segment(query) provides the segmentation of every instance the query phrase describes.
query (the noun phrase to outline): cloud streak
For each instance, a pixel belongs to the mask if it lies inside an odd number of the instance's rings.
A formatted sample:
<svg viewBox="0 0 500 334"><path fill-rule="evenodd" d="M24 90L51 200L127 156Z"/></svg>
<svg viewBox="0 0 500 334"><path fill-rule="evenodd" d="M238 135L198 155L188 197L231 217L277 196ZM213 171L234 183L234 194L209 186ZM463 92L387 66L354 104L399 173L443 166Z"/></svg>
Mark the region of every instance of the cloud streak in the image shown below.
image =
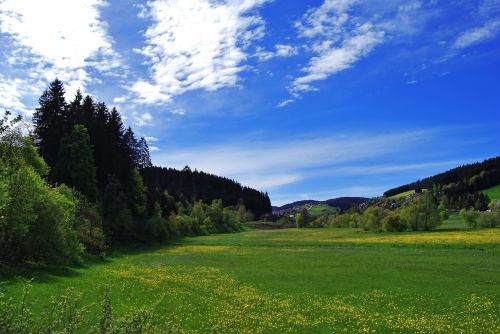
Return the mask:
<svg viewBox="0 0 500 334"><path fill-rule="evenodd" d="M334 74L349 68L363 57L367 55L378 45L384 42L384 32L367 20L363 23L359 23L360 19L351 17L350 11L354 5L360 2L356 0L325 0L323 4L317 8L309 10L300 21L295 24L300 36L310 42L309 48L315 55L302 70L306 74L295 79L290 88L290 92L297 97L299 92L316 90L311 84L317 81L324 80Z"/></svg>
<svg viewBox="0 0 500 334"><path fill-rule="evenodd" d="M333 167L341 164L368 159L398 152L432 137L432 131L416 131L414 132L389 134L385 135L364 134L297 140L285 142L258 142L242 143L238 145L229 145L188 149L180 151L153 155L154 162L160 165L181 168L187 164L194 168L221 175L232 177L245 184L259 188L264 190L296 182L313 175L315 168L328 166Z"/></svg>
<svg viewBox="0 0 500 334"><path fill-rule="evenodd" d="M477 27L464 32L457 38L454 44L454 49L462 49L467 48L471 46L488 40L493 38L497 35L500 30L500 20L491 20L481 27Z"/></svg>

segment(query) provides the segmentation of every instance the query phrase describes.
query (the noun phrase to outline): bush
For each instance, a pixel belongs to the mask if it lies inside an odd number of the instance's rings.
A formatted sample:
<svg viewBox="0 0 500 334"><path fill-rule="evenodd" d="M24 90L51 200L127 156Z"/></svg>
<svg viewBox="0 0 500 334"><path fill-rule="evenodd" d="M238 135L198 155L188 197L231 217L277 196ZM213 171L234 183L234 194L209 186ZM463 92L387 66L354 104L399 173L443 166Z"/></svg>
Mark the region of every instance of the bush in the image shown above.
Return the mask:
<svg viewBox="0 0 500 334"><path fill-rule="evenodd" d="M365 230L380 231L382 230L382 224L383 220L387 214L388 211L380 207L370 207L366 210L365 211L363 215L363 227Z"/></svg>
<svg viewBox="0 0 500 334"><path fill-rule="evenodd" d="M312 222L310 225L311 227L316 228L320 228L325 227L328 223L328 218L324 216L321 216L312 221Z"/></svg>
<svg viewBox="0 0 500 334"><path fill-rule="evenodd" d="M433 230L442 223L442 216L438 208L436 199L428 192L424 192L413 202L407 203L400 211L401 218L408 227L415 231L420 230Z"/></svg>
<svg viewBox="0 0 500 334"><path fill-rule="evenodd" d="M399 214L392 212L390 214L386 216L383 220L383 228L385 231L392 232L401 232L406 230L407 226L401 218Z"/></svg>
<svg viewBox="0 0 500 334"><path fill-rule="evenodd" d="M79 243L74 227L76 216L76 203L57 189L49 187L31 167L24 166L11 174L8 180L9 203L5 209L4 223L0 227L0 235L2 239L0 247L0 257L8 262L31 261L60 262L79 262L84 247Z"/></svg>
<svg viewBox="0 0 500 334"><path fill-rule="evenodd" d="M480 214L477 220L477 224L481 227L486 228L490 228L498 226L500 226L500 214L497 212L485 212Z"/></svg>
<svg viewBox="0 0 500 334"><path fill-rule="evenodd" d="M460 214L464 220L467 225L471 228L477 228L478 226L478 224L479 212L473 209L469 210L463 209L460 212Z"/></svg>

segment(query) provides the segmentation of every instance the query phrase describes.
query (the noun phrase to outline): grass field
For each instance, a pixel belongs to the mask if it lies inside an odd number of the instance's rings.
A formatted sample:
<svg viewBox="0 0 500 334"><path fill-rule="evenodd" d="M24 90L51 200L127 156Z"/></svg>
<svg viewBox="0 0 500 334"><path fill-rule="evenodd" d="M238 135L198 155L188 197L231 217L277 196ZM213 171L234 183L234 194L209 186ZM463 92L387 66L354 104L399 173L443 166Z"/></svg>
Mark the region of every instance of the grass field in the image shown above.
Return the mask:
<svg viewBox="0 0 500 334"><path fill-rule="evenodd" d="M92 304L91 311L96 313L105 290L109 290L117 313L147 305L165 296L157 311L167 315L174 326L187 333L416 333L500 333L500 229L466 230L461 220L454 216L437 232L379 233L365 232L355 229L325 229L251 230L243 233L187 238L175 244L111 255L107 261L98 261L86 267L55 271L32 270L21 277L3 277L1 287L7 295L19 296L25 278L34 278L29 300L42 304L70 286L84 293L84 303Z"/></svg>
<svg viewBox="0 0 500 334"><path fill-rule="evenodd" d="M317 204L319 205L314 205L309 211L310 215L314 217L318 217L324 215L331 215L335 214L338 210L338 208L334 207L324 204Z"/></svg>
<svg viewBox="0 0 500 334"><path fill-rule="evenodd" d="M488 189L484 191L489 197L491 199L493 199L500 200L500 185L493 187Z"/></svg>

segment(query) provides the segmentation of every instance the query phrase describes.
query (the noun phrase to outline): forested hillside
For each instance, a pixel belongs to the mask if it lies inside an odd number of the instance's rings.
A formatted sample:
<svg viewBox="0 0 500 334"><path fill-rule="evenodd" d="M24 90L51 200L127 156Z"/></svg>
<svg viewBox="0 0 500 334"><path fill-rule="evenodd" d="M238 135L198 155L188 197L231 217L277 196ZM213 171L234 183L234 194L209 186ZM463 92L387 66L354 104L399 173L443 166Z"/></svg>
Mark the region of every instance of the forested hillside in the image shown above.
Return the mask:
<svg viewBox="0 0 500 334"><path fill-rule="evenodd" d="M237 206L243 203L247 209L251 211L255 216L259 217L263 214L271 212L271 202L267 193L263 193L249 187L245 187L234 181L227 178L218 176L195 170L193 171L187 166L181 171L172 168L156 167L150 167L142 169L141 173L148 188L152 201L158 200L165 191L184 202L193 202L201 200L206 203L210 203L213 199L221 199L224 206Z"/></svg>
<svg viewBox="0 0 500 334"><path fill-rule="evenodd" d="M408 184L386 191L383 195L388 197L411 190L430 189L434 186L444 186L449 185L452 187L456 186L459 189L463 189L463 192L472 192L482 190L500 184L500 156L479 162L458 167L442 173Z"/></svg>
<svg viewBox="0 0 500 334"><path fill-rule="evenodd" d="M386 191L383 196L389 197L412 190L419 192L423 189L433 190L435 192L446 198L445 206L458 209L473 206L481 208L486 206L480 204L488 201L482 191L488 188L496 186L500 184L500 157L495 157L484 161L458 167L442 173L405 185Z"/></svg>

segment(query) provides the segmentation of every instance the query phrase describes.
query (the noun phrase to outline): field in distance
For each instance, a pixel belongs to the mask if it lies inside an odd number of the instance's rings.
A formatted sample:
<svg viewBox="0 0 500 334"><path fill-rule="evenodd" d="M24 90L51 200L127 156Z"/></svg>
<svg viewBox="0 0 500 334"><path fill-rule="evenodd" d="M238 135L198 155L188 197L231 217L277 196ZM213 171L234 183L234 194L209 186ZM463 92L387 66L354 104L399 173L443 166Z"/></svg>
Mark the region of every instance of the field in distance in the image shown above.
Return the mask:
<svg viewBox="0 0 500 334"><path fill-rule="evenodd" d="M96 313L104 292L109 289L115 312L121 313L153 303L163 294L164 300L155 311L166 315L173 326L186 333L321 333L343 332L350 333L368 332L387 333L500 333L500 229L467 230L460 218L454 216L438 230L431 232L378 233L352 229L325 228L321 229L251 230L241 233L187 238L175 244L117 254L84 268L51 271L43 270L26 272L23 277L34 277L28 301L42 305L69 286L84 294L82 303L90 305L91 314ZM19 296L23 287L22 278L2 277L0 288L8 296Z"/></svg>
<svg viewBox="0 0 500 334"><path fill-rule="evenodd" d="M490 188L485 190L484 193L486 193L490 199L493 199L500 200L500 185L496 185L498 186L492 187Z"/></svg>

